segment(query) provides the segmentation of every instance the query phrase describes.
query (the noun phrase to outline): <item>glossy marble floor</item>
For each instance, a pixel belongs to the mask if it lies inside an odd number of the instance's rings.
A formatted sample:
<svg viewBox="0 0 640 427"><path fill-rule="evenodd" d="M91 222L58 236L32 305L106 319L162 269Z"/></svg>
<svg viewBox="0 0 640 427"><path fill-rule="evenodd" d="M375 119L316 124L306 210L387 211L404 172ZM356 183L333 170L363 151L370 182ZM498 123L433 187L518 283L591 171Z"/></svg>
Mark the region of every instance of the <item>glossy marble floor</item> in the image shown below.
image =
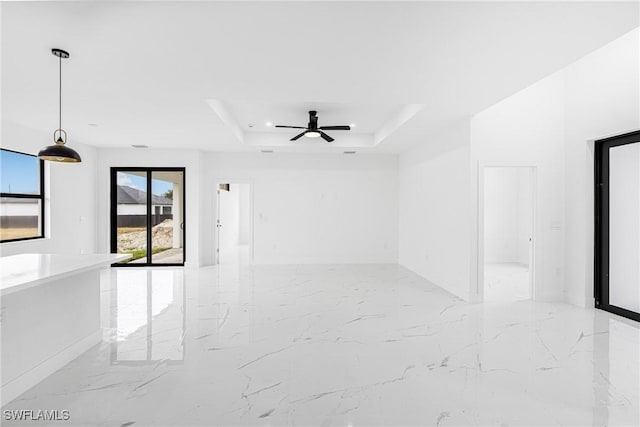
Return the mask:
<svg viewBox="0 0 640 427"><path fill-rule="evenodd" d="M104 426L235 425L434 425L439 426L506 425L640 425L640 325L606 313L566 305L528 302L468 304L395 264L355 266L223 266L194 270L170 269L112 269L104 274L102 301L106 340L2 409L68 409L71 421L56 421L54 425Z"/></svg>
<svg viewBox="0 0 640 427"><path fill-rule="evenodd" d="M516 263L486 263L484 270L484 300L491 302L511 302L530 299L530 295L529 270L527 266Z"/></svg>

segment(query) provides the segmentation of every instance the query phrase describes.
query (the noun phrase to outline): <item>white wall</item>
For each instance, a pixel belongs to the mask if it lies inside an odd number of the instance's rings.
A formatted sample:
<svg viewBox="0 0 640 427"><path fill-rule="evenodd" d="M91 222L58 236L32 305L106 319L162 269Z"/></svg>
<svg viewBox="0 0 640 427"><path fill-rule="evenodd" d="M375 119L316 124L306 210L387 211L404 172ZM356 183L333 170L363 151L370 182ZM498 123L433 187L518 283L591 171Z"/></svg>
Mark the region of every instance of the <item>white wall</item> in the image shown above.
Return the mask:
<svg viewBox="0 0 640 427"><path fill-rule="evenodd" d="M83 161L78 163L45 162L46 190L45 239L3 243L0 246L1 255L6 256L23 253L67 253L71 254L92 253L97 252L96 237L96 149L79 143L70 138L69 146L79 152ZM2 148L33 154L37 154L43 147L53 144L52 135L4 121L2 125Z"/></svg>
<svg viewBox="0 0 640 427"><path fill-rule="evenodd" d="M46 164L51 171L51 227L47 227L51 238L42 240L2 244L2 255L30 252L109 252L110 194L110 166L186 167L187 207L186 233L187 265L212 265L215 245L215 183L224 179L253 183L252 215L255 263L397 263L398 226L397 177L397 155L386 155L250 154L201 153L193 150L115 149L86 147L74 144L83 157L82 164ZM37 153L50 139L48 135L34 135L18 127L11 132L6 125L3 130L3 147ZM25 142L35 141L29 151ZM21 141L12 146L4 141Z"/></svg>
<svg viewBox="0 0 640 427"><path fill-rule="evenodd" d="M639 33L637 29L554 74L476 115L471 124L472 141L473 191L478 189L478 166L492 163L535 166L537 175L535 228L537 239L535 243L535 300L565 300L581 306L593 306L593 145L592 140L640 128L639 58L640 52ZM477 257L476 245L472 245L472 259Z"/></svg>
<svg viewBox="0 0 640 427"><path fill-rule="evenodd" d="M205 179L209 194L214 194L217 182L242 182L252 184L252 208L254 263L397 263L397 159L396 155L290 154L276 152L271 154L258 153L242 154L208 153L206 159ZM208 212L205 219L207 229L202 230L205 235L214 236L213 225L216 216Z"/></svg>
<svg viewBox="0 0 640 427"><path fill-rule="evenodd" d="M97 166L97 184L98 208L97 212L98 236L98 247L100 252L110 253L110 167L185 167L186 207L185 235L186 251L186 266L197 266L203 264L200 253L204 237L201 231L202 226L201 222L202 216L201 207L206 201L201 198L201 163L202 153L196 150L164 150L124 148L114 149L101 148L97 150L98 155ZM211 246L211 240L207 243Z"/></svg>
<svg viewBox="0 0 640 427"><path fill-rule="evenodd" d="M499 167L486 167L484 171L484 257L485 263L516 263L528 265L529 261L528 243L531 232L531 216L530 180L528 168Z"/></svg>
<svg viewBox="0 0 640 427"><path fill-rule="evenodd" d="M594 228L593 203L593 140L640 129L640 28L628 34L578 61L565 70L566 89L565 168L566 218L566 242L565 246L566 278L566 300L580 306L593 306L593 238Z"/></svg>
<svg viewBox="0 0 640 427"><path fill-rule="evenodd" d="M535 289L534 298L538 300L562 300L563 270L564 170L564 78L560 72L477 114L471 121L472 139L473 189L478 190L480 166L491 164L499 164L511 166L536 166L536 212L534 226L536 230L535 256ZM473 258L479 256L474 249ZM477 269L482 272L482 264Z"/></svg>
<svg viewBox="0 0 640 427"><path fill-rule="evenodd" d="M467 121L444 131L440 135L425 140L422 146L401 154L399 176L399 263L463 299L469 299L470 277L470 222L472 218L470 183L470 162L469 127Z"/></svg>
<svg viewBox="0 0 640 427"><path fill-rule="evenodd" d="M240 193L239 196L239 228L238 243L241 245L248 245L250 241L250 216L251 212L250 210L251 206L250 199L250 186L247 184L238 184Z"/></svg>

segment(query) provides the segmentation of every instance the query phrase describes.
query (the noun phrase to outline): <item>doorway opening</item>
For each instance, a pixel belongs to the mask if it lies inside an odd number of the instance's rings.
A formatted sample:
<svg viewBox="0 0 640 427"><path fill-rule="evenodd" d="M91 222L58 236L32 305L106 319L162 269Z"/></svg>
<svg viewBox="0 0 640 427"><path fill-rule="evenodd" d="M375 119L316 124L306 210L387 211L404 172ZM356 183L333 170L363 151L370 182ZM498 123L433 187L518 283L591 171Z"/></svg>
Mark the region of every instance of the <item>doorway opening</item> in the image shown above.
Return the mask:
<svg viewBox="0 0 640 427"><path fill-rule="evenodd" d="M216 264L231 265L247 264L252 262L252 227L251 216L252 208L251 185L247 183L225 182L217 184L217 208L216 229L217 235Z"/></svg>
<svg viewBox="0 0 640 427"><path fill-rule="evenodd" d="M111 252L131 254L131 258L113 266L148 266L152 265L177 266L184 266L186 249L185 240L185 168L145 168L141 167L119 168L113 167L111 173Z"/></svg>
<svg viewBox="0 0 640 427"><path fill-rule="evenodd" d="M534 167L518 167L488 166L483 168L482 209L482 243L480 260L482 264L481 286L484 301L496 302L519 301L533 298L534 236L534 203L535 171Z"/></svg>

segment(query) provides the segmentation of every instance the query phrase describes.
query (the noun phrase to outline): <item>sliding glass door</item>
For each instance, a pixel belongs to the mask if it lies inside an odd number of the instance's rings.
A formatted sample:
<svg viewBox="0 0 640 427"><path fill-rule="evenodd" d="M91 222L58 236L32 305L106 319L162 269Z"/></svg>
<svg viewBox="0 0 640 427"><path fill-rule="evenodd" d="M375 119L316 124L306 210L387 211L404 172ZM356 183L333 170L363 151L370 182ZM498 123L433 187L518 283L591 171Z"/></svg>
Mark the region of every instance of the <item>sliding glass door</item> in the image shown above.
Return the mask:
<svg viewBox="0 0 640 427"><path fill-rule="evenodd" d="M595 289L596 307L636 320L640 322L640 131L602 140L596 142L596 285Z"/></svg>
<svg viewBox="0 0 640 427"><path fill-rule="evenodd" d="M132 254L131 259L115 265L122 266L135 266L166 265L179 266L184 265L186 251L184 234L185 226L185 168L129 168L111 168L111 252Z"/></svg>

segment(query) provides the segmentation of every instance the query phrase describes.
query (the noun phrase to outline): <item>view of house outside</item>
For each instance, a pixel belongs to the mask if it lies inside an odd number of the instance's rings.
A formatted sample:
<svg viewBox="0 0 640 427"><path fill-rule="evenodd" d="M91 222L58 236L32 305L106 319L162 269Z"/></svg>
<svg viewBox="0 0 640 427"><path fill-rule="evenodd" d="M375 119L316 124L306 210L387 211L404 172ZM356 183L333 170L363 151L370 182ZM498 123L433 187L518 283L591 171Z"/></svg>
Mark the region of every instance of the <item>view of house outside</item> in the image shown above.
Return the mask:
<svg viewBox="0 0 640 427"><path fill-rule="evenodd" d="M146 262L149 249L147 245L147 183L146 172L118 172L117 197L117 253L131 253L132 257L126 263L137 263ZM174 200L174 183L153 177L152 181L151 202L151 250L154 260L162 259L161 254L168 255L172 252L180 252L181 257L182 236L178 228L180 224L174 224L174 213L181 211L181 200Z"/></svg>
<svg viewBox="0 0 640 427"><path fill-rule="evenodd" d="M0 220L2 224L0 228L0 240L9 240L36 237L40 234L39 230L40 200L36 199L26 199L6 197L2 197L0 204Z"/></svg>

